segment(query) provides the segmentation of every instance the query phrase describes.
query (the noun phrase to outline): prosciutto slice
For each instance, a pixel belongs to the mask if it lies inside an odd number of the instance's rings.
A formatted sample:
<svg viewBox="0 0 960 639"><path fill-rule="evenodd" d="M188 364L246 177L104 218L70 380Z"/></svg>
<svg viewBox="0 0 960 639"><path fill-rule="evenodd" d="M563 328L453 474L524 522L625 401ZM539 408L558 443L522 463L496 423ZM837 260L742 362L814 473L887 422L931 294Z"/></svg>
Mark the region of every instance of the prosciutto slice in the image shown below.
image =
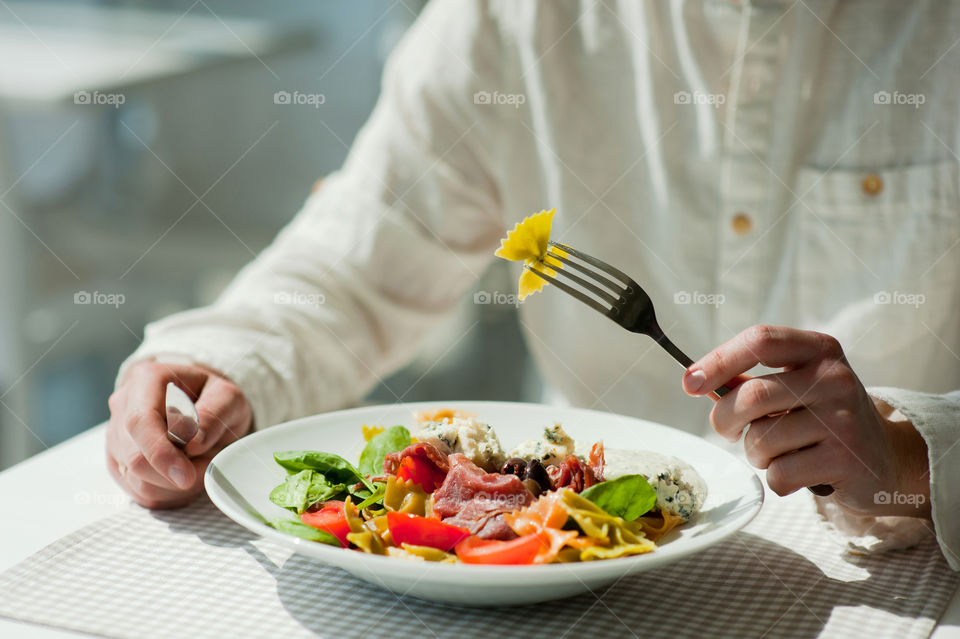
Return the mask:
<svg viewBox="0 0 960 639"><path fill-rule="evenodd" d="M534 497L517 476L488 473L474 464L463 454L453 454L448 457L450 469L443 483L433 494L433 514L440 517L444 522L467 528L474 534L487 539L511 539L517 536L504 520L503 515L520 509L532 503Z"/></svg>
<svg viewBox="0 0 960 639"><path fill-rule="evenodd" d="M575 455L568 455L565 460L558 465L549 465L547 471L554 489L569 488L578 493L598 482L593 466L582 462ZM599 454L602 473L602 447ZM593 452L590 457L594 457Z"/></svg>
<svg viewBox="0 0 960 639"><path fill-rule="evenodd" d="M447 456L432 444L425 442L417 442L410 445L400 451L387 454L384 459L383 470L384 474L391 475L395 475L403 458L410 456L416 456L421 458L428 462L443 473L447 473L450 468Z"/></svg>

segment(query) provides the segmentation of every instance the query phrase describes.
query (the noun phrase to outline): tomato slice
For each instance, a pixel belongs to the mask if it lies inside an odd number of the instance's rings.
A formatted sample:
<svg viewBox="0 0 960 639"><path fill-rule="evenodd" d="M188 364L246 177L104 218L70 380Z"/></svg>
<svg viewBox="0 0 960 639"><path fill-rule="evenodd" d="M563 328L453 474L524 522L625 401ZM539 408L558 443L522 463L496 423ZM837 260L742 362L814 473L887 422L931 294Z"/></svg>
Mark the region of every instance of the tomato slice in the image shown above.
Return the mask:
<svg viewBox="0 0 960 639"><path fill-rule="evenodd" d="M402 459L396 475L399 480L406 481L411 481L416 484L421 486L428 494L437 489L443 482L445 475L443 472L436 468L427 460L416 455L410 455Z"/></svg>
<svg viewBox="0 0 960 639"><path fill-rule="evenodd" d="M351 531L345 515L343 501L327 501L321 509L313 512L306 511L301 514L301 519L303 523L332 534L340 541L342 547L347 548L349 544L346 535Z"/></svg>
<svg viewBox="0 0 960 639"><path fill-rule="evenodd" d="M387 512L387 523L394 543L399 546L404 543L422 546L427 546L441 550L448 551L472 534L468 529L444 523L438 520L400 512Z"/></svg>
<svg viewBox="0 0 960 639"><path fill-rule="evenodd" d="M541 546L541 542L536 534L528 534L509 541L493 540L488 540L475 536L471 536L456 545L455 551L459 559L465 563L472 564L532 564Z"/></svg>

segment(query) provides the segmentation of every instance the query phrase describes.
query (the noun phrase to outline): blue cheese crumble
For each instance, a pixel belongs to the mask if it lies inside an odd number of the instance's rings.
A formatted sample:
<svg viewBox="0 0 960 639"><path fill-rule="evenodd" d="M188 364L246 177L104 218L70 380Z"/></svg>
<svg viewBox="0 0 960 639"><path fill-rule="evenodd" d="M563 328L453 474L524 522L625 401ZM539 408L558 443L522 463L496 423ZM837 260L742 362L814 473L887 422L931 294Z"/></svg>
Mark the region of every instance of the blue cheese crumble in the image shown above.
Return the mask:
<svg viewBox="0 0 960 639"><path fill-rule="evenodd" d="M643 474L657 493L657 506L662 510L689 520L702 506L706 498L707 492L705 482L691 465L677 458L649 451L606 448L605 453L604 479L609 480L630 474Z"/></svg>
<svg viewBox="0 0 960 639"><path fill-rule="evenodd" d="M412 434L417 440L430 443L446 454L461 453L470 459L473 463L489 472L498 472L506 458L497 434L491 426L472 417L465 418L453 417L452 419L438 422L430 422L423 425L421 430Z"/></svg>
<svg viewBox="0 0 960 639"><path fill-rule="evenodd" d="M560 423L556 423L543 429L540 439L530 439L518 445L511 453L511 457L517 457L529 460L536 458L545 466L562 462L567 456L575 453L575 442L565 431Z"/></svg>

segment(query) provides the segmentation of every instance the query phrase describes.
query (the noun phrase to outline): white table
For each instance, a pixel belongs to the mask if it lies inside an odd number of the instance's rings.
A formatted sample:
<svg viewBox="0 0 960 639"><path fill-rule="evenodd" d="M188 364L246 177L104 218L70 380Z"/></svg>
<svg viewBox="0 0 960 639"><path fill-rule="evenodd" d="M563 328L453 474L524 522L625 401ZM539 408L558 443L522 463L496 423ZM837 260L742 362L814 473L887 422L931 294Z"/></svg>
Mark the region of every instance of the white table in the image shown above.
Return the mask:
<svg viewBox="0 0 960 639"><path fill-rule="evenodd" d="M101 425L0 473L0 501L4 509L0 550L0 571L4 571L55 540L91 523L127 508L130 501L108 475L103 459L105 428ZM55 638L89 636L66 631L0 619L0 637ZM936 639L960 639L960 591L957 592L932 636Z"/></svg>

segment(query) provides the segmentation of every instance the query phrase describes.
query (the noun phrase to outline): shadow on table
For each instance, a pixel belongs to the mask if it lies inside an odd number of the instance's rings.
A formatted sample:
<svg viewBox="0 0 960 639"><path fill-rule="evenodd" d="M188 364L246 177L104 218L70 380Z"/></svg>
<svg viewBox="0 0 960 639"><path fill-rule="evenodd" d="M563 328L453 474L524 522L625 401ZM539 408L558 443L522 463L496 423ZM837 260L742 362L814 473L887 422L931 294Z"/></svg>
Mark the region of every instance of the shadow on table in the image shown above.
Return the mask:
<svg viewBox="0 0 960 639"><path fill-rule="evenodd" d="M875 582L875 570L898 570L897 565L930 556L923 548L903 551L880 558L845 558L870 574L865 580L848 582L831 578L802 556L778 544L741 531L722 544L686 560L649 572L623 578L612 586L559 601L491 610L433 603L406 596L401 597L357 579L347 573L298 554L291 555L279 568L250 542L259 538L239 525L231 536L212 535L203 527L170 511L154 513L176 533L193 534L210 545L242 548L276 579L278 596L283 606L300 625L320 636L368 636L382 630L391 635L401 630L427 636L501 636L507 629L512 637L524 633L575 636L583 633L649 637L665 636L818 637L836 607L867 606L893 613L905 621L929 615L929 602L919 600L909 579L897 584L899 589Z"/></svg>

